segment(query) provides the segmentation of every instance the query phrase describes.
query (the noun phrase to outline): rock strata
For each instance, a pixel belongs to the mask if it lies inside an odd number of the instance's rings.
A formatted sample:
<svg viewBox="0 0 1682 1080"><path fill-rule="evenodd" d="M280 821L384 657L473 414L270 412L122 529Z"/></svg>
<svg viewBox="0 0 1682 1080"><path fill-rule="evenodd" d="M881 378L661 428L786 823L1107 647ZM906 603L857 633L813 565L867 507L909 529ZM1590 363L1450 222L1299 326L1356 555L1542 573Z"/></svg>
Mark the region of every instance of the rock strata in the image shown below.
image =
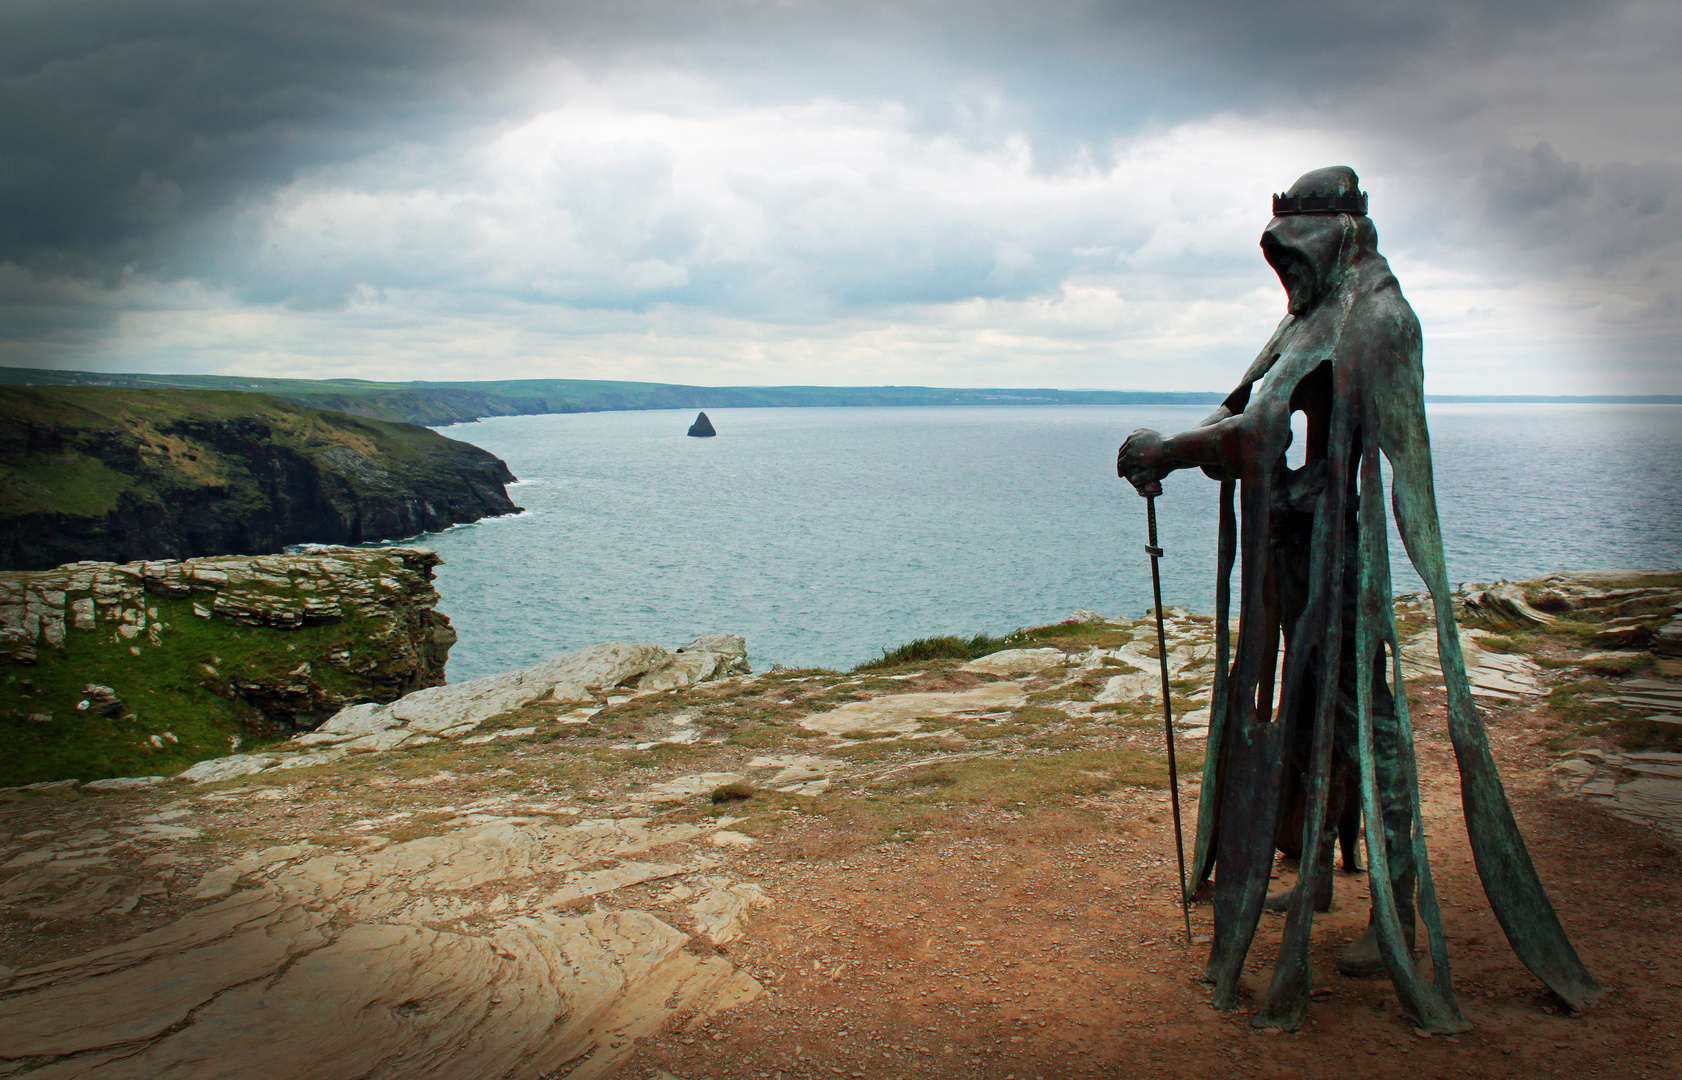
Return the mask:
<svg viewBox="0 0 1682 1080"><path fill-rule="evenodd" d="M709 827L626 818L563 823L548 815L505 817L363 853L325 851L305 842L254 851L203 875L192 898L217 902L109 948L21 970L0 991L0 1070L30 1062L41 1080L333 1076L607 1076L628 1056L635 1041L685 1016L692 1022L755 998L762 986L723 957L689 952L690 937L650 911L597 905L618 890L649 881L676 881L669 894L694 898L688 914L698 934L717 946L736 939L751 911L770 902L764 891L710 870L717 864L694 849ZM0 884L6 902L27 905L70 888L30 913L41 919L108 917L135 907L142 882L122 874L93 876L50 861Z"/></svg>
<svg viewBox="0 0 1682 1080"><path fill-rule="evenodd" d="M309 730L354 702L385 702L443 682L447 653L456 638L447 618L433 609L438 597L430 581L440 558L427 548L316 548L295 554L128 563L78 562L49 571L0 572L0 628L6 635L0 662L0 723L27 726L8 775L15 781L60 778L28 774L62 767L89 780L152 759L228 752L228 740Z"/></svg>
<svg viewBox="0 0 1682 1080"><path fill-rule="evenodd" d="M195 783L221 781L263 772L330 764L349 754L387 751L445 740L473 743L534 733L535 726L503 727L482 735L474 734L483 725L533 705L571 705L587 716L615 693L639 694L681 688L749 672L745 640L738 635L716 634L695 639L674 652L657 645L614 642L583 649L525 669L417 690L389 703L365 702L341 709L314 730L267 751L204 760L179 774L180 778Z"/></svg>
<svg viewBox="0 0 1682 1080"><path fill-rule="evenodd" d="M1484 588L1471 589L1457 598L1458 615L1462 618L1471 617L1479 620L1487 626L1508 629L1526 626L1547 625L1556 621L1556 617L1531 606L1522 588L1510 582L1501 581Z"/></svg>
<svg viewBox="0 0 1682 1080"><path fill-rule="evenodd" d="M1530 659L1520 655L1489 651L1479 647L1479 640L1494 636L1483 630L1473 628L1460 630L1460 641L1471 693L1476 698L1504 701L1512 701L1543 694L1544 689L1540 681L1541 669ZM1400 666L1406 678L1441 678L1442 671L1436 632L1434 628L1418 632L1402 643Z"/></svg>

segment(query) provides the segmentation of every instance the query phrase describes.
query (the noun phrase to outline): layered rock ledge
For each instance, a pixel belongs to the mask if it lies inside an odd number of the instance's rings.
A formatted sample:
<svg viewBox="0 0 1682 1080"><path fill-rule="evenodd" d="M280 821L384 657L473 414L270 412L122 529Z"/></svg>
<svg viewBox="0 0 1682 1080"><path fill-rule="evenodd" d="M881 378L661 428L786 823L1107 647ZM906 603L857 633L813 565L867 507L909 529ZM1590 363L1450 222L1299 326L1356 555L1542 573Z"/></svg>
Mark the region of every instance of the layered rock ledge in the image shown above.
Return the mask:
<svg viewBox="0 0 1682 1080"><path fill-rule="evenodd" d="M533 704L548 707L547 720L582 724L608 704L627 702L630 696L684 688L748 672L745 640L737 635L717 634L696 639L673 652L657 645L614 642L580 650L532 667L464 682L421 689L386 704L371 702L347 707L312 732L296 736L276 749L202 761L181 773L180 778L196 783L225 780L276 769L291 769L330 764L351 753L384 751L458 739L467 745L533 734L537 717L522 713ZM492 726L485 734L474 734L488 722Z"/></svg>
<svg viewBox="0 0 1682 1080"><path fill-rule="evenodd" d="M431 575L441 559L428 549L320 547L296 554L128 563L80 562L48 571L0 573L0 720L12 751L0 777L12 783L101 778L137 772L155 774L237 747L243 741L310 730L351 703L395 700L406 693L442 683L454 631L436 607Z"/></svg>

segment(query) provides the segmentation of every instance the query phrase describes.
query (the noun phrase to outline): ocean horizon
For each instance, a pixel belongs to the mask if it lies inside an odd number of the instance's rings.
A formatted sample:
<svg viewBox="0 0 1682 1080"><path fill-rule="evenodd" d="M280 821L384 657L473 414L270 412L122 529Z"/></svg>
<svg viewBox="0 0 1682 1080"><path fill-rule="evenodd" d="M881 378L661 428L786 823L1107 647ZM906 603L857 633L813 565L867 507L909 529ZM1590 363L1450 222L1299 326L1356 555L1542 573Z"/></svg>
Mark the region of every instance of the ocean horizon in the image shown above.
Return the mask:
<svg viewBox="0 0 1682 1080"><path fill-rule="evenodd" d="M1114 474L1114 450L1134 427L1181 430L1208 414L1203 405L970 406L709 409L718 437L686 437L693 409L495 417L444 429L505 459L519 480L509 492L525 512L413 538L444 556L436 584L460 638L449 659L451 682L527 665L606 640L650 641L672 647L705 633L730 632L746 636L754 666L850 668L914 637L1003 632L1067 618L1078 607L1131 617L1151 606L1143 501ZM1682 565L1682 506L1670 496L1682 466L1682 408L1668 405L1434 403L1430 407L1438 499L1452 581L1517 580L1554 571ZM1216 484L1194 470L1170 476L1159 501L1165 602L1205 612L1213 608ZM1398 593L1422 587L1393 536L1392 569Z"/></svg>

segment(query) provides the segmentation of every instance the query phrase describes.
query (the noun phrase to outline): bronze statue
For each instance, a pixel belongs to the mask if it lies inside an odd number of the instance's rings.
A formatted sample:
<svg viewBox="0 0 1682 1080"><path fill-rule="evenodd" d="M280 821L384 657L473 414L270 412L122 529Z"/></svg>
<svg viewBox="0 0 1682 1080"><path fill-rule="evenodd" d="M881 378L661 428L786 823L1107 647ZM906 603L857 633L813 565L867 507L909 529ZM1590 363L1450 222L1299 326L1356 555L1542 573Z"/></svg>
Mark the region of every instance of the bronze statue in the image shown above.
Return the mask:
<svg viewBox="0 0 1682 1080"><path fill-rule="evenodd" d="M1466 680L1436 512L1423 394L1420 327L1383 256L1354 170L1335 166L1307 173L1279 197L1260 245L1288 293L1288 313L1234 391L1202 425L1167 438L1148 430L1135 431L1120 449L1117 471L1144 494L1155 494L1167 472L1196 466L1220 483L1217 595L1217 673L1189 891L1214 871L1215 930L1207 971L1217 1009L1236 1006L1239 977L1263 908L1282 822L1294 825L1280 846L1301 852L1299 885L1289 896L1280 954L1257 1025L1295 1029L1306 1011L1311 982L1308 952L1314 909L1328 906L1336 826L1364 816L1372 900L1368 932L1346 952L1339 967L1351 974L1388 971L1403 1007L1419 1027L1441 1033L1469 1027L1456 1004L1420 817L1416 767L1393 612L1380 455L1393 467L1395 522L1412 564L1431 592L1465 815L1476 864L1491 906L1520 960L1575 1010L1603 996L1567 939L1517 829ZM1306 455L1301 469L1287 467L1293 414L1306 414ZM1423 979L1413 954L1416 915L1427 930L1434 977ZM1240 559L1239 625L1235 651L1228 631L1231 568ZM1345 866L1352 858L1353 837L1345 835Z"/></svg>

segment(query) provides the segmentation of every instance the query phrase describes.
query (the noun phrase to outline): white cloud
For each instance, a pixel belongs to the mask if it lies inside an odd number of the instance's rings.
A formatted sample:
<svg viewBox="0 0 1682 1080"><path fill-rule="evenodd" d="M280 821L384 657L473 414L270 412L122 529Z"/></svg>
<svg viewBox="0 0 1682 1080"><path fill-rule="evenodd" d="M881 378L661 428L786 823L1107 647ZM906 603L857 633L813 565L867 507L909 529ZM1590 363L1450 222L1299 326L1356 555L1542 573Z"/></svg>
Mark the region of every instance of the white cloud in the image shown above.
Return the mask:
<svg viewBox="0 0 1682 1080"><path fill-rule="evenodd" d="M113 181L112 218L128 230L108 253L78 264L74 246L0 270L0 355L13 364L393 378L572 376L719 383L906 383L1223 390L1280 317L1283 297L1256 248L1269 196L1309 168L1344 162L1362 171L1385 249L1426 327L1429 388L1438 392L1646 392L1682 390L1672 356L1682 323L1682 148L1670 94L1678 20L1661 5L1637 2L1513 13L1453 3L1357 13L1333 26L1313 3L1292 7L1307 32L1286 34L1269 18L1217 4L1172 17L1126 8L1100 17L1077 4L1050 20L982 6L955 39L939 6L909 5L898 22L817 6L729 8L728 17L613 4L550 20L500 7L462 41L501 42L454 65L443 30L419 25L414 61L374 31L366 62L347 44L335 70L275 63L276 90L248 71L253 127L194 137ZM221 161L217 202L189 166L195 154ZM418 102L443 103L432 126L416 104L394 121L412 67ZM274 102L315 102L287 124L263 120ZM253 165L237 153L241 138L283 148ZM178 98L151 119L207 122Z"/></svg>
<svg viewBox="0 0 1682 1080"><path fill-rule="evenodd" d="M406 172L402 153L299 180L247 210L248 260L234 273L247 297L226 290L179 311L125 315L107 346L110 361L141 367L173 354L194 357L195 366L304 373L330 354L340 375L467 378L493 364L503 376L573 374L711 382L906 382L1154 387L1221 385L1277 318L1278 292L1254 245L1268 214L1265 192L1286 183L1302 161L1339 157L1333 138L1224 116L1120 141L1107 148L1107 164L1041 171L1021 136L980 145L917 130L906 112L890 103L851 104L828 100L746 109L679 107L616 110L611 95L599 94L498 131L445 164L430 158ZM267 292L289 297L290 306L242 303Z"/></svg>

